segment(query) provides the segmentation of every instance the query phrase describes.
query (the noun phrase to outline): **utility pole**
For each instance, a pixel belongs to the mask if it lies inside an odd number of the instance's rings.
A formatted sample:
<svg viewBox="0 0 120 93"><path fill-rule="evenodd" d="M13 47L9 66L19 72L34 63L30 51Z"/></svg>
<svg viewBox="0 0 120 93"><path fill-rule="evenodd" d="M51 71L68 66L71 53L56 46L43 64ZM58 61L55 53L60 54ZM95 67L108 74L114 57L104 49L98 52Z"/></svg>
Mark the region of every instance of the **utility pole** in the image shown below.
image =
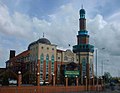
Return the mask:
<svg viewBox="0 0 120 93"><path fill-rule="evenodd" d="M98 52L96 48L96 84L97 82L96 87L97 85L96 90L98 89L98 80L97 69L97 52Z"/></svg>
<svg viewBox="0 0 120 93"><path fill-rule="evenodd" d="M104 69L103 65L104 65L103 60L102 59L102 70L101 68L102 72L102 77L104 74L103 68Z"/></svg>
<svg viewBox="0 0 120 93"><path fill-rule="evenodd" d="M104 61L103 59L101 64L102 66L101 71L102 69L102 77L104 74L104 70L103 72L104 68L103 65L104 67ZM103 51L106 49L104 48L100 49Z"/></svg>

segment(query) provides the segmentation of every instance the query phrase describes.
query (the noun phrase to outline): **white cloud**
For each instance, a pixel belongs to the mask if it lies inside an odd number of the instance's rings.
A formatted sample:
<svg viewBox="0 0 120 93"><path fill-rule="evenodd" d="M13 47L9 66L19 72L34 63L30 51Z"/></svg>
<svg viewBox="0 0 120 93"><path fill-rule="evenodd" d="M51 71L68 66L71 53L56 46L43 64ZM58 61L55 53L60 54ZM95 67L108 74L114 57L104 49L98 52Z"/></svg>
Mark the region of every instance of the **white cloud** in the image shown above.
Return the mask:
<svg viewBox="0 0 120 93"><path fill-rule="evenodd" d="M117 19L115 18L117 17L112 17L110 21L106 21L102 16L103 15L97 15L95 18L91 19L88 20L88 29L90 33L91 37L90 39L91 43L95 45L96 49L97 47L99 51L98 57L99 55L98 59L100 60L98 60L99 72L100 74L101 68L101 62L105 60L109 60L108 64L103 66L105 66L105 71L109 71L110 73L110 70L112 75L116 75L118 74L113 71L112 70L112 69L119 70L120 70L119 68L120 62L119 64L120 56L120 41L119 43L120 37L120 29L118 29L120 26L119 22L114 20L114 18ZM105 48L103 51L102 48Z"/></svg>
<svg viewBox="0 0 120 93"><path fill-rule="evenodd" d="M119 40L120 34L120 30L118 28L120 25L116 25L116 23L112 22L108 22L103 19L102 15L97 15L94 19L90 19L88 22L88 30L90 30L89 33L90 31L91 38L91 42L95 44L96 46L96 47L100 48L104 47L108 50L109 54L112 54L120 52L120 43L118 42Z"/></svg>

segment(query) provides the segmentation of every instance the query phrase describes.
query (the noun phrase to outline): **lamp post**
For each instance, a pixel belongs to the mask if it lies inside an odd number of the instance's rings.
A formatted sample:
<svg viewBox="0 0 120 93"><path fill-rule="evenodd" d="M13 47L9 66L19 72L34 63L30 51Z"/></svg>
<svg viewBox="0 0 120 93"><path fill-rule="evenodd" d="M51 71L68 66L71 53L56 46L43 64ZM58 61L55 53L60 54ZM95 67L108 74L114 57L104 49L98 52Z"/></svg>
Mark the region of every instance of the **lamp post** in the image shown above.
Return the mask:
<svg viewBox="0 0 120 93"><path fill-rule="evenodd" d="M103 62L105 61L102 60L102 76L104 76L104 70L103 72L104 66L103 67L104 63ZM104 82L104 80L102 81ZM102 84L104 85L104 83Z"/></svg>
<svg viewBox="0 0 120 93"><path fill-rule="evenodd" d="M65 75L66 87L68 86L68 79L67 75Z"/></svg>
<svg viewBox="0 0 120 93"><path fill-rule="evenodd" d="M105 65L105 61L109 62L108 61L110 60L104 60L102 62L102 76L104 76L104 74L105 68L104 70L106 63ZM104 89L105 82L105 78L106 77L102 78L102 85ZM107 63L107 65L108 65L108 64Z"/></svg>
<svg viewBox="0 0 120 93"><path fill-rule="evenodd" d="M54 73L52 74L53 78L53 86L55 86L55 74Z"/></svg>
<svg viewBox="0 0 120 93"><path fill-rule="evenodd" d="M76 76L76 86L78 86L78 76Z"/></svg>
<svg viewBox="0 0 120 93"><path fill-rule="evenodd" d="M85 78L85 82L86 90L87 92L87 85L88 87L87 82L87 76L83 77Z"/></svg>
<svg viewBox="0 0 120 93"><path fill-rule="evenodd" d="M101 68L101 76L105 75L104 74L103 69L103 61L102 59Z"/></svg>
<svg viewBox="0 0 120 93"><path fill-rule="evenodd" d="M37 82L37 86L39 86L40 82L40 74L41 73L37 72L37 79L36 77L37 81L36 84Z"/></svg>
<svg viewBox="0 0 120 93"><path fill-rule="evenodd" d="M98 88L98 81L97 68L97 56L98 52L96 47L95 54L96 52L96 58L95 56L96 60L96 91Z"/></svg>
<svg viewBox="0 0 120 93"><path fill-rule="evenodd" d="M104 60L102 60L101 66L102 64L101 69L102 77L104 74L104 70L103 72L104 66L103 67L104 63ZM104 48L101 49L102 51L106 49Z"/></svg>
<svg viewBox="0 0 120 93"><path fill-rule="evenodd" d="M18 86L21 86L22 82L22 78L21 71L18 71Z"/></svg>
<svg viewBox="0 0 120 93"><path fill-rule="evenodd" d="M37 63L36 67L37 65L36 77L36 85L39 86L40 84L40 77L39 68L39 64Z"/></svg>

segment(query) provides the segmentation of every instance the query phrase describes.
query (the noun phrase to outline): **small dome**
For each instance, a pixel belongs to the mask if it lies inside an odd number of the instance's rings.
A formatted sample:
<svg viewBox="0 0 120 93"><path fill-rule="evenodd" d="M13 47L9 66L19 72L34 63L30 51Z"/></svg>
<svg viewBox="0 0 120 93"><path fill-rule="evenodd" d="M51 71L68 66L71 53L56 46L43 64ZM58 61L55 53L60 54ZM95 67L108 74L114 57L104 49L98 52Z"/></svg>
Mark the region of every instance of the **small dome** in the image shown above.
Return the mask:
<svg viewBox="0 0 120 93"><path fill-rule="evenodd" d="M83 9L81 9L80 12L80 14L85 14L85 10Z"/></svg>
<svg viewBox="0 0 120 93"><path fill-rule="evenodd" d="M36 41L43 44L49 44L50 46L51 42L47 39L45 38L41 38Z"/></svg>

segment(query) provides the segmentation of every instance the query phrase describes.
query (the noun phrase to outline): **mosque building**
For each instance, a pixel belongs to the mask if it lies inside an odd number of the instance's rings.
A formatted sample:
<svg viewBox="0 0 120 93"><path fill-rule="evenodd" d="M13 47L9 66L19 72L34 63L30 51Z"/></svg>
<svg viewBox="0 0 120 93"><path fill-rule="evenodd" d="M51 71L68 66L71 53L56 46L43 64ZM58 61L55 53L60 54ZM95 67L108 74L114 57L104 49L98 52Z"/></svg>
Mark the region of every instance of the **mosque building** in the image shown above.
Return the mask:
<svg viewBox="0 0 120 93"><path fill-rule="evenodd" d="M94 46L89 44L89 37L87 29L86 31L86 27L85 10L83 9L80 10L79 28L80 28L78 32L77 39L77 45L74 45L73 47L73 51L72 51L69 49L66 50L58 49L56 44L52 44L48 39L43 36L43 38L41 38L29 44L28 49L17 55L15 55L15 51L13 50L10 51L10 57L8 61L6 61L6 68L10 70L11 72L16 73L19 71L21 71L22 75L22 82L25 83L35 83L36 81L36 74L40 73L39 74L39 81L42 82L46 82L51 83L51 81L54 74L56 83L59 82L60 82L61 70L61 66L64 65L68 64L73 65L71 64L69 63L74 62L76 65L80 66L80 75L79 80L80 78L80 84L84 83L83 82L84 77L86 76L89 83L89 78L93 77L94 76L93 65L93 60Z"/></svg>

